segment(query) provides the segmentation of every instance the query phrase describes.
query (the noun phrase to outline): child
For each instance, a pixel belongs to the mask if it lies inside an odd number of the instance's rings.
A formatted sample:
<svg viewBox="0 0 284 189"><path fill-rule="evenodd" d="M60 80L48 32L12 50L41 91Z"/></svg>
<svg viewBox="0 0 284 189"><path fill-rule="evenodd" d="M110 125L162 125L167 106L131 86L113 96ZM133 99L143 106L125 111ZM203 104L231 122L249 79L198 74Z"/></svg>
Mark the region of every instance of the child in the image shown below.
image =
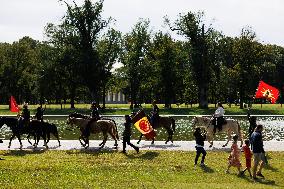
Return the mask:
<svg viewBox="0 0 284 189"><path fill-rule="evenodd" d="M201 166L205 166L204 162L206 154L206 151L204 149L204 141L206 138L206 136L205 135L201 133L201 129L200 128L196 128L196 129L193 135L194 135L196 142L196 147L195 145L196 150L195 165L197 165L197 162L199 157L202 152L203 155L201 161Z"/></svg>
<svg viewBox="0 0 284 189"><path fill-rule="evenodd" d="M123 151L121 152L126 153L126 143L135 149L138 154L139 152L139 147L137 147L131 143L130 142L130 138L132 133L131 132L131 119L129 115L125 115L125 121L126 121L124 125L125 125L125 129L123 133Z"/></svg>
<svg viewBox="0 0 284 189"><path fill-rule="evenodd" d="M229 160L228 165L228 169L227 167L226 173L229 173L229 168L232 166L237 167L238 171L239 171L239 175L241 175L241 171L240 170L241 166L240 159L240 150L237 145L238 137L238 135L235 135L233 138L233 143L231 147L231 153L228 159Z"/></svg>
<svg viewBox="0 0 284 189"><path fill-rule="evenodd" d="M245 139L245 144L247 145L243 146L243 150L245 155L246 163L246 168L240 173L244 174L247 169L249 173L251 178L252 178L251 169L250 171L251 165L252 153L249 147L250 143L251 142L247 139L246 141Z"/></svg>

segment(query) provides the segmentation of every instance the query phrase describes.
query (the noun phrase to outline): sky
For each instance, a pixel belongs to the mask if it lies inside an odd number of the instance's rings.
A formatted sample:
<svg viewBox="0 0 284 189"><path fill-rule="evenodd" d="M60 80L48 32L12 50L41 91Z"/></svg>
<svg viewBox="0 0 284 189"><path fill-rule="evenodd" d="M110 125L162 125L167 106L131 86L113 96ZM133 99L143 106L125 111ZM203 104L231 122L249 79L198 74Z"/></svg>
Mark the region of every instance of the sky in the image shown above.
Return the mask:
<svg viewBox="0 0 284 189"><path fill-rule="evenodd" d="M130 32L135 23L141 18L148 18L151 23L151 28L154 32L160 30L165 31L169 30L163 23L163 17L167 15L172 22L177 19L179 13L195 12L200 11L204 11L205 15L205 23L210 24L216 29L228 36L235 37L240 35L242 28L249 26L255 31L259 42L279 45L284 47L284 13L283 9L284 5L284 0L104 0L103 17L111 17L116 20L114 27L124 33ZM66 5L56 0L0 0L0 42L6 42L11 43L25 36L29 36L37 40L46 40L44 33L44 28L47 23L51 23L58 24L66 12ZM84 0L74 0L80 5ZM179 38L175 34L173 38ZM72 3L70 0L65 1Z"/></svg>

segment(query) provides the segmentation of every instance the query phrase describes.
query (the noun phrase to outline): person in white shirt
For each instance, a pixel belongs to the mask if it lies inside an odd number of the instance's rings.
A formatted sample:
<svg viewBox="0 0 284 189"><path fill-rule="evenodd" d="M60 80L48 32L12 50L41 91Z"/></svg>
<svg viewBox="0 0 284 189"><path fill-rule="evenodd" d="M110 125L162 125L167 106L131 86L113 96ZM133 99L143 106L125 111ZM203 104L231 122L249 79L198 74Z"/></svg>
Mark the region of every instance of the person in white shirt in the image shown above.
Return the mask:
<svg viewBox="0 0 284 189"><path fill-rule="evenodd" d="M213 122L214 126L214 130L213 132L215 135L216 131L216 129L217 127L220 132L222 130L222 126L225 122L224 116L223 118L225 112L224 108L220 102L218 102L218 107L213 116L214 117Z"/></svg>

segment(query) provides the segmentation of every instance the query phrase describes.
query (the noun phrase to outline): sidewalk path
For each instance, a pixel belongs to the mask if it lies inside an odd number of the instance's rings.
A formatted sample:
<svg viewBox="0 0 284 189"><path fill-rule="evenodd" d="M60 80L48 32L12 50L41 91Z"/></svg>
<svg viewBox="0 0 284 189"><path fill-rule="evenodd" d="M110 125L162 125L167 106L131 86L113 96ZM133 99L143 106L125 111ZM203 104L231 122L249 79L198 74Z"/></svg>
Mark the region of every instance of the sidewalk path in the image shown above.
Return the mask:
<svg viewBox="0 0 284 189"><path fill-rule="evenodd" d="M167 144L163 141L155 141L155 145L151 145L151 141L144 141L142 140L138 146L140 147L140 150L164 150L187 151L195 151L195 141L174 141L174 143L169 143ZM61 145L59 148L57 140L51 140L48 144L50 150L81 150L83 149L80 144L78 140L61 140ZM284 141L264 141L264 147L265 151L284 151ZM225 141L215 141L213 148L209 148L209 143L205 142L205 150L222 151L230 151L231 141L227 147L223 148L222 145L225 144ZM97 150L102 140L90 140L90 150ZM19 150L20 146L18 140L14 139L12 143L10 150ZM9 140L3 140L3 143L0 143L0 150L9 150L8 147ZM104 149L109 150L114 150L114 141L107 141ZM23 140L23 150L30 150L34 147L30 145L27 140ZM46 149L43 146L43 141L41 140L39 144L37 149ZM122 139L118 143L118 150L122 150ZM137 140L132 140L131 142L136 145ZM131 147L127 146L127 149L133 150Z"/></svg>

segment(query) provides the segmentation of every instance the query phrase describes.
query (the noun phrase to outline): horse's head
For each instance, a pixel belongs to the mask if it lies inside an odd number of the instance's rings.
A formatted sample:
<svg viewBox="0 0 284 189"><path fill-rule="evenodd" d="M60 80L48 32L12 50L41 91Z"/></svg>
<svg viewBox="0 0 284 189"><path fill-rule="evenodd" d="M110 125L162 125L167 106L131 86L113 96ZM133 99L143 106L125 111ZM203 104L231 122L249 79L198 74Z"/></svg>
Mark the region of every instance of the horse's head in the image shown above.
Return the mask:
<svg viewBox="0 0 284 189"><path fill-rule="evenodd" d="M73 117L74 118L84 118L84 119L88 118L88 116L75 112L70 114L69 113L69 118Z"/></svg>
<svg viewBox="0 0 284 189"><path fill-rule="evenodd" d="M198 126L200 127L204 127L208 126L210 122L210 118L195 116L192 120L192 126L194 127Z"/></svg>

